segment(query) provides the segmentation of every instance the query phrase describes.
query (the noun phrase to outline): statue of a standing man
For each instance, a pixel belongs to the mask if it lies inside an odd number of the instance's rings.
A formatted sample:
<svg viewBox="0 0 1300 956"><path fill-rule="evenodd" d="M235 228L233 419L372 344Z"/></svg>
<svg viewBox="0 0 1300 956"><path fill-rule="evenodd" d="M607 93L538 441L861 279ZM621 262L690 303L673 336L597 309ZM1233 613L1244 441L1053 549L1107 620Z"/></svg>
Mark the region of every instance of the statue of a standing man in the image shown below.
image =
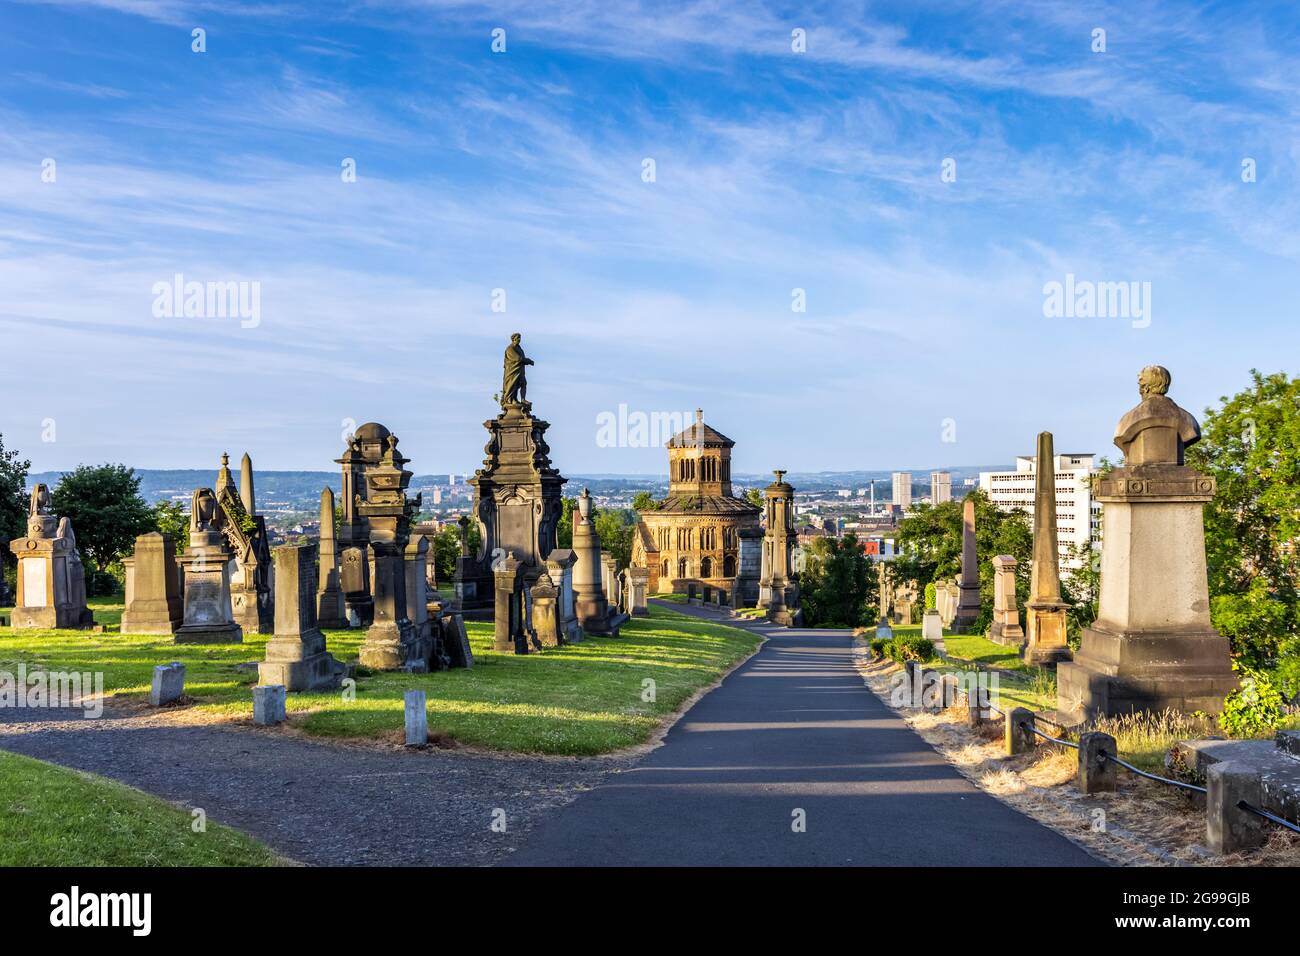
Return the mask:
<svg viewBox="0 0 1300 956"><path fill-rule="evenodd" d="M511 344L506 348L504 358L504 372L501 402L503 407L509 404L520 404L526 402L526 386L525 367L535 363L526 357L520 345L521 336L519 332L511 335Z"/></svg>

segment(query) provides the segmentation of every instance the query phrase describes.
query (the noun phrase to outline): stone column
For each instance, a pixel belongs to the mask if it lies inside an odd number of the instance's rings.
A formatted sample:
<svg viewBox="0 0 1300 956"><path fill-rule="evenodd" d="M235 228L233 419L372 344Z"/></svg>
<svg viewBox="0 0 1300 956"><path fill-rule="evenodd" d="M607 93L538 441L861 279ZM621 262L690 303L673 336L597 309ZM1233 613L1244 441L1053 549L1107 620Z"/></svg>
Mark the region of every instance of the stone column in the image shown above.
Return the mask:
<svg viewBox="0 0 1300 956"><path fill-rule="evenodd" d="M318 626L325 629L344 629L349 627L344 601L335 526L335 500L332 490L327 486L321 491L320 504L319 592L317 596Z"/></svg>
<svg viewBox="0 0 1300 956"><path fill-rule="evenodd" d="M520 571L522 566L511 554L497 562L493 572L495 588L494 615L494 639L493 650L523 654L528 652L527 642L523 632Z"/></svg>
<svg viewBox="0 0 1300 956"><path fill-rule="evenodd" d="M1019 648L1024 641L1024 632L1021 627L1017 605L1015 572L1018 563L1014 557L1009 555L997 555L992 560L994 575L994 598L993 619L986 637L996 643Z"/></svg>
<svg viewBox="0 0 1300 956"><path fill-rule="evenodd" d="M601 546L591 518L591 501L588 490L584 488L573 514L573 549L575 556L573 576L578 621L584 632L591 634L612 634L608 604L602 585Z"/></svg>
<svg viewBox="0 0 1300 956"><path fill-rule="evenodd" d="M326 638L317 626L316 603L318 589L317 546L310 542L299 542L273 548L275 599L274 635L267 642L265 660L259 664L259 685L282 685L290 692L325 689L340 686L344 669L326 650Z"/></svg>
<svg viewBox="0 0 1300 956"><path fill-rule="evenodd" d="M154 532L138 536L135 542L128 598L121 622L121 633L158 634L174 634L183 622L183 602L177 587L176 558L174 545L171 536Z"/></svg>
<svg viewBox="0 0 1300 956"><path fill-rule="evenodd" d="M1058 711L1071 721L1146 711L1221 712L1225 696L1239 686L1231 667L1229 644L1210 623L1202 506L1214 497L1216 480L1184 465L1184 449L1201 438L1197 420L1165 395L1171 378L1164 368L1150 365L1138 376L1142 402L1121 418L1114 438L1126 462L1096 482L1096 499L1105 504L1099 613L1095 624L1084 631L1076 661L1058 664Z"/></svg>
<svg viewBox="0 0 1300 956"><path fill-rule="evenodd" d="M959 591L957 606L953 617L952 630L956 633L968 633L979 615L981 607L979 588L979 579L976 548L975 499L969 496L963 501L963 525L961 570L957 583Z"/></svg>
<svg viewBox="0 0 1300 956"><path fill-rule="evenodd" d="M573 550L556 548L551 551L544 562L547 573L558 592L557 600L561 632L566 643L577 643L582 640L583 634L576 615L576 602L573 584L573 566L576 559Z"/></svg>
<svg viewBox="0 0 1300 956"><path fill-rule="evenodd" d="M1067 643L1067 604L1061 599L1057 531L1054 442L1052 432L1043 432L1038 435L1036 455L1033 554L1030 597L1026 605L1026 641L1023 656L1027 664L1050 665L1072 658Z"/></svg>
<svg viewBox="0 0 1300 956"><path fill-rule="evenodd" d="M405 549L405 586L407 605L407 615L421 640L431 636L428 618L427 589L427 565L429 558L429 541L422 533L412 536Z"/></svg>

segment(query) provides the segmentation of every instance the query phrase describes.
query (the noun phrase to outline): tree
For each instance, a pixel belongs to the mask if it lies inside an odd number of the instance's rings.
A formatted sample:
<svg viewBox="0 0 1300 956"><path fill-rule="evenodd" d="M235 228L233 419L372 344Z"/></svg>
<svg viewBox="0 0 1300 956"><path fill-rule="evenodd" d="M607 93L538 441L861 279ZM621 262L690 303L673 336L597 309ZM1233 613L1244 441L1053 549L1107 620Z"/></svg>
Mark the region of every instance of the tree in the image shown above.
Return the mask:
<svg viewBox="0 0 1300 956"><path fill-rule="evenodd" d="M1187 463L1217 480L1216 498L1205 507L1205 534L1212 623L1232 642L1235 652L1251 667L1273 666L1289 652L1295 654L1294 637L1300 625L1300 555L1296 555L1300 534L1300 380L1280 372L1266 376L1252 369L1250 387L1230 398L1221 396L1219 408L1205 410L1201 441L1187 450Z"/></svg>
<svg viewBox="0 0 1300 956"><path fill-rule="evenodd" d="M456 561L461 551L459 527L450 523L442 527L430 540L430 558L434 563L436 577L440 588L449 585L454 579Z"/></svg>
<svg viewBox="0 0 1300 956"><path fill-rule="evenodd" d="M641 512L655 510L659 507L659 503L649 491L642 491L637 493L632 502L632 507L634 511Z"/></svg>
<svg viewBox="0 0 1300 956"><path fill-rule="evenodd" d="M748 488L745 492L745 499L751 504L761 509L763 508L763 494L758 488Z"/></svg>
<svg viewBox="0 0 1300 956"><path fill-rule="evenodd" d="M189 516L180 503L172 501L158 501L153 508L154 530L171 536L175 550L178 554L184 551L189 542ZM74 530L81 534L74 521Z"/></svg>
<svg viewBox="0 0 1300 956"><path fill-rule="evenodd" d="M25 534L29 504L25 489L30 461L20 458L16 450L5 451L2 434L0 437L0 538L7 542ZM6 547L2 551L5 564L14 560Z"/></svg>
<svg viewBox="0 0 1300 956"><path fill-rule="evenodd" d="M85 562L102 575L125 553L131 550L136 536L155 530L156 524L155 513L139 494L140 479L131 468L118 464L106 464L101 466L82 466L64 475L51 494L54 513L71 520L79 549Z"/></svg>
<svg viewBox="0 0 1300 956"><path fill-rule="evenodd" d="M572 547L573 513L577 504L577 499L567 497L562 499L562 514L557 526L557 547L567 549Z"/></svg>
<svg viewBox="0 0 1300 956"><path fill-rule="evenodd" d="M877 615L877 576L863 546L854 534L849 533L840 538L816 538L807 549L800 577L800 591L805 620L809 626L859 627L874 621Z"/></svg>
<svg viewBox="0 0 1300 956"><path fill-rule="evenodd" d="M620 509L598 509L593 512L593 522L595 530L600 539L602 548L612 554L623 568L630 566L635 517L633 513Z"/></svg>

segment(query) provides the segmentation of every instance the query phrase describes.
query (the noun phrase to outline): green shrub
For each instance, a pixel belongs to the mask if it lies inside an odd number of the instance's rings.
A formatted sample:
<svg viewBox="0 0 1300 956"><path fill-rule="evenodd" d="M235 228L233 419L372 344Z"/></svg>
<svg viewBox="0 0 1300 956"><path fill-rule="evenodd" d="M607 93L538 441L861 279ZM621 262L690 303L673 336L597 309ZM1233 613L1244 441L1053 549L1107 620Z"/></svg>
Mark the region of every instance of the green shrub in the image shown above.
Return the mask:
<svg viewBox="0 0 1300 956"><path fill-rule="evenodd" d="M925 609L928 611L937 609L937 587L934 581L926 584L924 592Z"/></svg>
<svg viewBox="0 0 1300 956"><path fill-rule="evenodd" d="M935 652L933 641L914 635L905 635L895 639L887 645L886 655L897 662L901 663L910 660L924 662L933 659Z"/></svg>
<svg viewBox="0 0 1300 956"><path fill-rule="evenodd" d="M1282 694L1280 689L1267 674L1240 663L1234 663L1234 669L1242 676L1240 689L1229 694L1225 700L1223 713L1219 716L1219 724L1224 731L1235 737L1252 737L1273 731L1282 721L1284 714Z"/></svg>
<svg viewBox="0 0 1300 956"><path fill-rule="evenodd" d="M885 650L886 646L892 643L889 638L879 637L870 639L869 645L873 659L880 659L889 656Z"/></svg>

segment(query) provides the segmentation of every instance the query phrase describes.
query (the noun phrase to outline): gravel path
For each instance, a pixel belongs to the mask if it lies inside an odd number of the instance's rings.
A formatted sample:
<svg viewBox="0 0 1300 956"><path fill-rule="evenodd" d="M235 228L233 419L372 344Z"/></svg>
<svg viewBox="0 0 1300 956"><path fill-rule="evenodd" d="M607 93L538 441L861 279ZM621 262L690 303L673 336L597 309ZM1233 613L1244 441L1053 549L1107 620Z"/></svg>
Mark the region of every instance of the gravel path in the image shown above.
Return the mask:
<svg viewBox="0 0 1300 956"><path fill-rule="evenodd" d="M94 721L73 710L0 710L0 748L106 776L191 808L203 808L210 819L245 831L292 860L315 865L490 865L508 857L535 822L632 760L627 757L589 759L517 758L433 749L413 752L331 744L277 731L216 725L176 725L160 714L110 710ZM505 833L492 830L496 810L504 811Z"/></svg>

